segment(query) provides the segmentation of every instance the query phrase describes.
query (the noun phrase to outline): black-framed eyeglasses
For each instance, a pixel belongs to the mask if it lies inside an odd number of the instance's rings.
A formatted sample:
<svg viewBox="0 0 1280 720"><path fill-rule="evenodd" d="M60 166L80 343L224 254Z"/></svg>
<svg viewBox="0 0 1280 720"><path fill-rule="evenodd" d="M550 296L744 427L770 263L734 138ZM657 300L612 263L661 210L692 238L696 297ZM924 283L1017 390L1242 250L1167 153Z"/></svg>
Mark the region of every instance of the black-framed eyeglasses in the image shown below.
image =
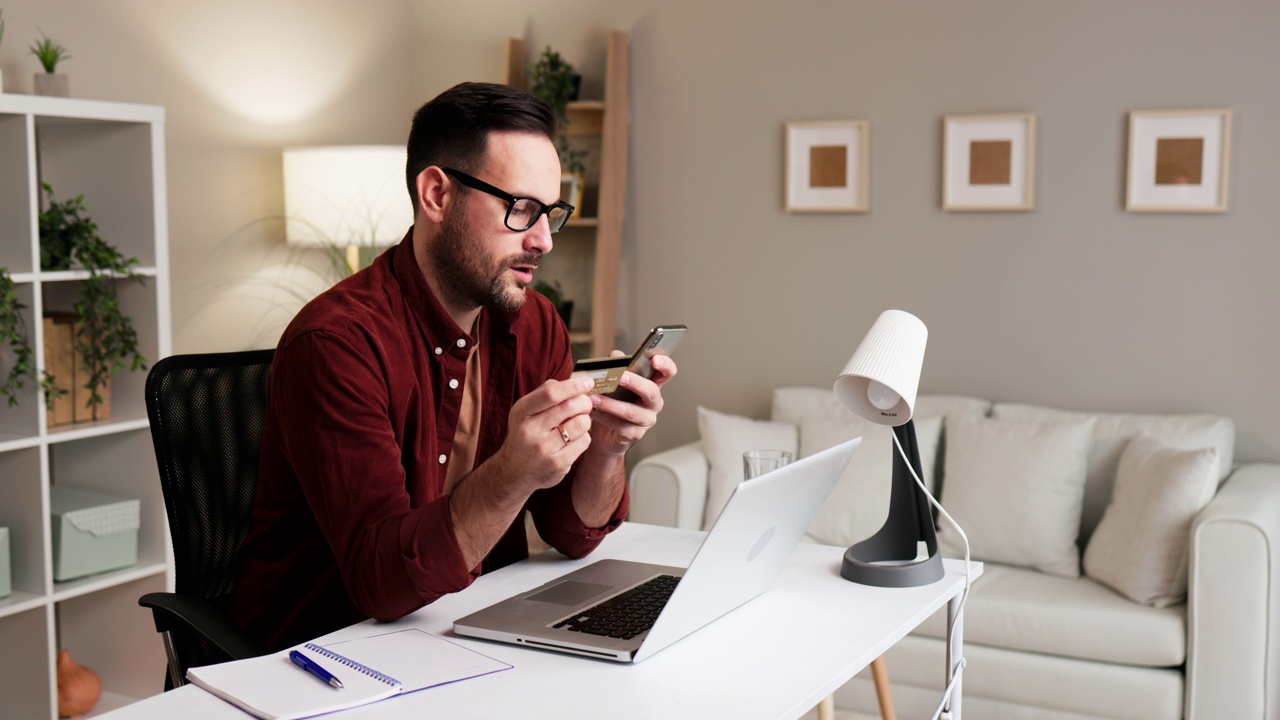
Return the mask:
<svg viewBox="0 0 1280 720"><path fill-rule="evenodd" d="M523 232L532 228L543 214L547 215L551 235L557 233L573 213L574 206L562 201L549 206L534 198L516 196L454 168L442 167L443 172L454 178L464 185L488 194L507 202L508 206L504 222L509 229L516 232Z"/></svg>

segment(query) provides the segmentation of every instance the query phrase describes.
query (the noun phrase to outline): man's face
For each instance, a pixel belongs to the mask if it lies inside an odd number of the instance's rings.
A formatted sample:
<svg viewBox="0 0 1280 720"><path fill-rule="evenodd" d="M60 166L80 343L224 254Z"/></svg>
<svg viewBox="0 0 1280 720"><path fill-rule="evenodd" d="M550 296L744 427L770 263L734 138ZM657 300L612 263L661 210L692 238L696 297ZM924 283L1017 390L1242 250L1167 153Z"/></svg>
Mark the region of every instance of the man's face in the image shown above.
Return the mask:
<svg viewBox="0 0 1280 720"><path fill-rule="evenodd" d="M489 307L515 312L526 300L525 288L533 281L533 272L553 246L545 215L528 231L516 232L506 227L505 220L508 205L505 201L477 190L459 189L459 200L444 219L438 236L428 251L447 303L464 307ZM532 133L491 133L485 166L476 176L512 195L533 197L549 205L558 199L560 171L558 155L551 140Z"/></svg>

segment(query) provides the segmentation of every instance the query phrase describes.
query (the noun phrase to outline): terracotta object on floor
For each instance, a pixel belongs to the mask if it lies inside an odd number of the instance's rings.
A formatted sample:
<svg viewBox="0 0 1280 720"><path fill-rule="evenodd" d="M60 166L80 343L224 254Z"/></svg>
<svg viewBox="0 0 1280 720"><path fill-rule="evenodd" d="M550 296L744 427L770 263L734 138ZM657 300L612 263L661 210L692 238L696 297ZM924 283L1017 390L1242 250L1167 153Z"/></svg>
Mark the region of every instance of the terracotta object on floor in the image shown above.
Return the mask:
<svg viewBox="0 0 1280 720"><path fill-rule="evenodd" d="M64 649L59 652L57 664L58 717L69 717L85 713L96 704L102 694L102 683L96 672L89 667L77 664L71 657L68 650Z"/></svg>

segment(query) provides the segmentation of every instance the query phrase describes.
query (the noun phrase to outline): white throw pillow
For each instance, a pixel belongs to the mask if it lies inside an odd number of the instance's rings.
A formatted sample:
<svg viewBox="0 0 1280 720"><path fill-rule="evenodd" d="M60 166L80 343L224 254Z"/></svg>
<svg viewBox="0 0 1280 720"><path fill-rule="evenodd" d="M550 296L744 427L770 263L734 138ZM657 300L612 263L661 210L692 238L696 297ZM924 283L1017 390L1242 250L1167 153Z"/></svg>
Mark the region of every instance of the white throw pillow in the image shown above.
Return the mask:
<svg viewBox="0 0 1280 720"><path fill-rule="evenodd" d="M1022 422L991 419L948 419L941 503L966 532L974 559L1035 568L1045 572L1072 578L1080 575L1080 556L1077 539L1093 421L1061 422ZM939 542L950 557L963 556L963 541L944 519L939 521Z"/></svg>
<svg viewBox="0 0 1280 720"><path fill-rule="evenodd" d="M868 422L853 415L843 423L804 418L800 427L800 457L806 457L856 437L863 437L862 444L807 531L809 536L822 543L846 547L869 537L880 529L888 515L891 492L892 460L897 451L893 441L892 428ZM933 487L933 471L942 418L935 417L915 421L917 446L922 466L922 479L931 492Z"/></svg>
<svg viewBox="0 0 1280 720"><path fill-rule="evenodd" d="M708 459L709 470L707 499L704 514L703 529L709 528L720 513L734 489L743 479L743 453L749 450L768 449L783 450L795 454L798 448L797 429L794 425L764 421L721 413L699 406L697 410L698 422L704 452Z"/></svg>
<svg viewBox="0 0 1280 720"><path fill-rule="evenodd" d="M1234 424L1229 418L1204 414L1176 414L1088 413L1017 404L999 403L992 408L992 417L1009 420L1046 421L1069 421L1096 418L1087 476L1080 536L1081 547L1085 547L1111 499L1114 480L1120 456L1129 440L1141 434L1146 434L1168 446L1188 450L1212 447L1217 448L1219 465L1219 482L1224 481L1231 468L1234 443Z"/></svg>
<svg viewBox="0 0 1280 720"><path fill-rule="evenodd" d="M1217 449L1183 450L1167 446L1147 435L1141 435L1128 443L1119 460L1112 499L1084 553L1084 573L1139 603L1160 607L1183 601L1186 597L1190 527L1195 517L1211 499L1216 489L1218 474Z"/></svg>

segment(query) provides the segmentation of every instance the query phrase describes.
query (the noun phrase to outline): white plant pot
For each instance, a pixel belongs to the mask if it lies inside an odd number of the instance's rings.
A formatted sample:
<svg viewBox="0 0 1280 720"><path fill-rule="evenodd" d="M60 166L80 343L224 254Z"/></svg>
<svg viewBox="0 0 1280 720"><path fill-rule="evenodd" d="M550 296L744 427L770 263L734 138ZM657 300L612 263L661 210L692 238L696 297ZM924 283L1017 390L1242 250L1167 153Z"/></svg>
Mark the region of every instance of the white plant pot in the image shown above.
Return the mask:
<svg viewBox="0 0 1280 720"><path fill-rule="evenodd" d="M69 97L69 79L67 75L60 73L35 73L34 78L35 95L58 97Z"/></svg>

